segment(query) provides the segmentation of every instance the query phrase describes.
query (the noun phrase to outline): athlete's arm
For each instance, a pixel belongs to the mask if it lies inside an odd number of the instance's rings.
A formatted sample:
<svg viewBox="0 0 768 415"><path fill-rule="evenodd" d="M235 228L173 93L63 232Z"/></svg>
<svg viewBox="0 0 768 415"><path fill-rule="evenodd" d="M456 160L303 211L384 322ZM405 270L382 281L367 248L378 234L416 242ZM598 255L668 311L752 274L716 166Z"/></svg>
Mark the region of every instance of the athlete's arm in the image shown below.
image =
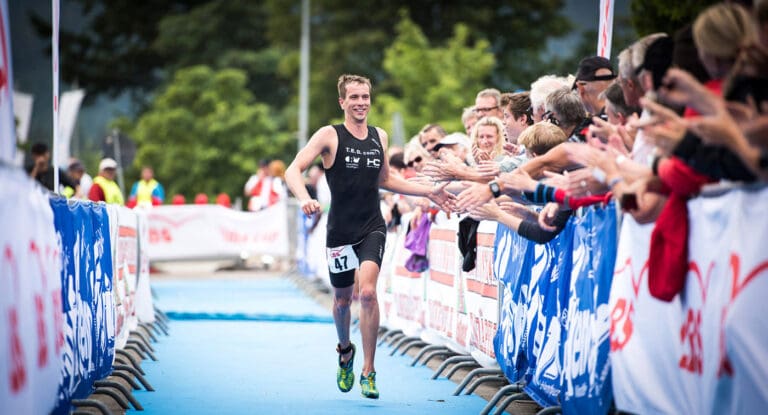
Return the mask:
<svg viewBox="0 0 768 415"><path fill-rule="evenodd" d="M302 211L308 215L321 211L321 206L317 200L311 199L306 189L302 175L311 165L318 156L322 157L324 166L328 167L332 163L336 148L336 132L332 126L326 126L319 129L310 139L306 146L298 152L294 159L285 171L285 181L288 187L297 199L299 200Z"/></svg>
<svg viewBox="0 0 768 415"><path fill-rule="evenodd" d="M389 164L386 156L388 145L388 136L384 130L377 128L382 145L384 156L379 178L379 186L390 191L406 195L427 197L442 208L447 210L451 209L454 196L445 190L447 182L441 186L430 186L408 181L396 175L389 174Z"/></svg>

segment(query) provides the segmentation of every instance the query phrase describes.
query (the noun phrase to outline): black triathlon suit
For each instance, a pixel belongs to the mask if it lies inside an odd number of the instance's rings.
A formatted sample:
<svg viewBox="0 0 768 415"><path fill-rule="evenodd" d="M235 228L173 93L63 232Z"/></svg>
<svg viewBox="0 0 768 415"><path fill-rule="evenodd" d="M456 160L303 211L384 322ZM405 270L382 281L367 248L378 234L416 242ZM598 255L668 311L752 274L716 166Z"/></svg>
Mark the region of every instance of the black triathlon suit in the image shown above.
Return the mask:
<svg viewBox="0 0 768 415"><path fill-rule="evenodd" d="M333 166L325 171L331 194L331 203L327 225L327 238L326 242L330 279L333 287L342 288L354 285L354 272L364 260L372 261L381 266L386 235L386 225L381 213L379 201L379 175L383 162L383 148L376 128L369 126L367 137L363 140L354 137L343 124L333 126L339 139Z"/></svg>

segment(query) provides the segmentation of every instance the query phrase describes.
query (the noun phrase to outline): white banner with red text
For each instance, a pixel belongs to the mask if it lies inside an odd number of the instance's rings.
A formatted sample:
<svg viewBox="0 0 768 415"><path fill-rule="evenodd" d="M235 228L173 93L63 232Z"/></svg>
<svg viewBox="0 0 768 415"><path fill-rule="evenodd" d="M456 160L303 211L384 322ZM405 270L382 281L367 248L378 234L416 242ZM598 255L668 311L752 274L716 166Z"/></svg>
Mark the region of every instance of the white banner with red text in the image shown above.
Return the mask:
<svg viewBox="0 0 768 415"><path fill-rule="evenodd" d="M258 212L243 212L216 205L169 205L159 206L147 211L149 230L149 254L153 261L242 258L254 255L268 255L288 257L288 227L286 202L281 202Z"/></svg>
<svg viewBox="0 0 768 415"><path fill-rule="evenodd" d="M60 249L60 243L54 229L54 217L46 193L21 171L0 167L0 191L4 196L0 202L0 279L0 414L46 414L52 411L57 401L58 387L61 376L64 339L63 334Z"/></svg>
<svg viewBox="0 0 768 415"><path fill-rule="evenodd" d="M716 197L698 197L688 203L690 225L688 271L685 287L669 304L653 298L648 291L648 249L650 237L650 227L638 225L630 219L624 220L611 295L611 357L614 393L618 410L638 413L742 414L763 412L768 405L768 324L765 319L768 309L765 298L768 291L768 252L763 244L768 231L765 209L768 204L768 187L761 190L733 190Z"/></svg>

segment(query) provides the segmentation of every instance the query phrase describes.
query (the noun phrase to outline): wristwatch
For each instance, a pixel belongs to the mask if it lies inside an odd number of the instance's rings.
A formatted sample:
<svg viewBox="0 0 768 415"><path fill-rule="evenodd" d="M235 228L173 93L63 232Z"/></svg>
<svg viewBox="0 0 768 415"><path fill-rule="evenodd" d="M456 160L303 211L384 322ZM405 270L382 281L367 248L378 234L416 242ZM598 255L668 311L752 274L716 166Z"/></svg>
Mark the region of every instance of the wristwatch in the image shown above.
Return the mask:
<svg viewBox="0 0 768 415"><path fill-rule="evenodd" d="M495 199L501 196L501 191L499 186L497 182L495 180L488 183L490 189Z"/></svg>

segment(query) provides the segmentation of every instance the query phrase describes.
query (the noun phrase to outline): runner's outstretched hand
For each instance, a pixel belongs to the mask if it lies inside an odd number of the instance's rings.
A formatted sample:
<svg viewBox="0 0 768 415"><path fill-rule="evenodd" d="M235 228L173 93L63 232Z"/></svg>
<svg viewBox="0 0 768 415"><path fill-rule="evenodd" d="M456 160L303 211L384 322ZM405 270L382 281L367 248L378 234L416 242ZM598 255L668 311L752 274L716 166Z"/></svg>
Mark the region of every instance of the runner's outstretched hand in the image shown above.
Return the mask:
<svg viewBox="0 0 768 415"><path fill-rule="evenodd" d="M310 215L318 212L322 209L318 201L314 199L309 199L301 202L301 209L306 215Z"/></svg>
<svg viewBox="0 0 768 415"><path fill-rule="evenodd" d="M454 209L456 197L452 194L447 191L446 187L450 182L444 182L444 183L435 185L430 193L427 197L434 203L439 206L443 211L449 212Z"/></svg>

